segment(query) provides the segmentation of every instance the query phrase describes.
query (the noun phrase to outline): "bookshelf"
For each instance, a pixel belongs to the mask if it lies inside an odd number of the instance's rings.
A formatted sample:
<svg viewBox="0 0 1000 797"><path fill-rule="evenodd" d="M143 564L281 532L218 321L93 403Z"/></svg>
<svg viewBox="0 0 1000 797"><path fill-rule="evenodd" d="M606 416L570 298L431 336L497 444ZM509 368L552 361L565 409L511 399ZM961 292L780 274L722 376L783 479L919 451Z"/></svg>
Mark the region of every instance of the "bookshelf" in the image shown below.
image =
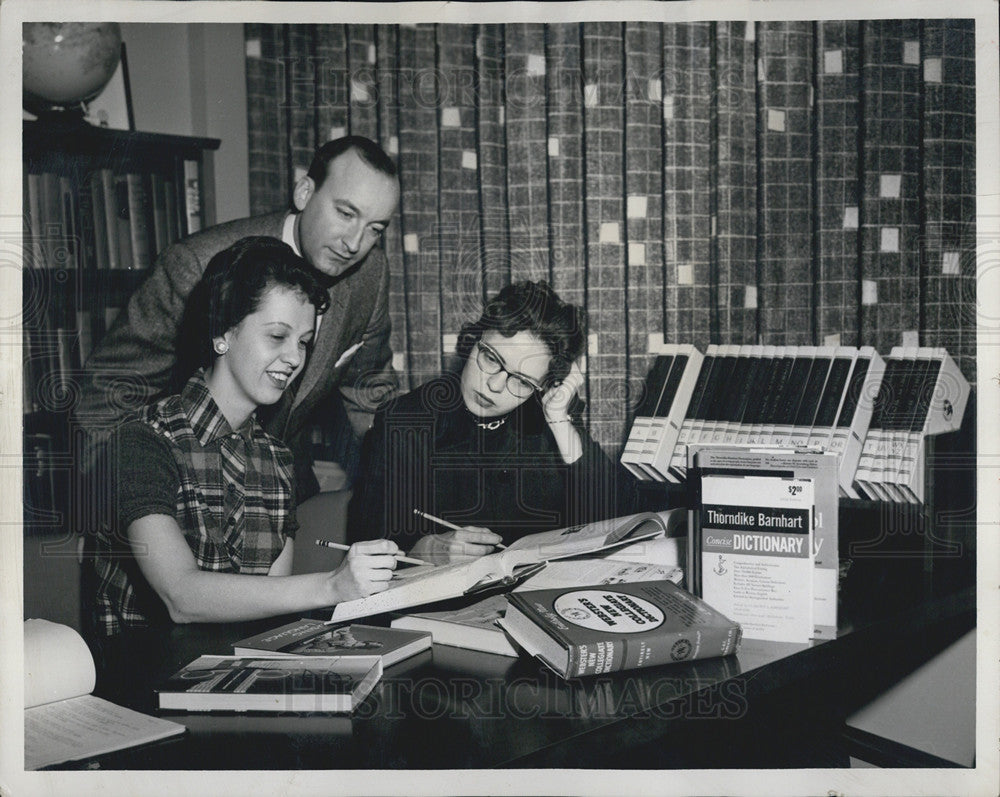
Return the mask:
<svg viewBox="0 0 1000 797"><path fill-rule="evenodd" d="M72 506L72 478L77 436L72 418L77 379L87 358L142 279L160 251L174 241L215 222L212 156L221 143L215 139L96 128L83 122L61 123L47 120L23 123L23 234L22 303L23 311L24 513L25 531L47 533L66 529L67 512L84 513L86 508Z"/></svg>
<svg viewBox="0 0 1000 797"><path fill-rule="evenodd" d="M879 578L888 561L913 569L914 584L925 578L949 586L970 584L975 578L977 493L975 393L944 348L897 346L883 356L870 347L708 346L703 354L689 344L676 344L653 360L620 461L635 478L638 510L695 505L696 500L687 483L687 446L717 444L828 451L838 456L840 557L857 571L872 570L871 578Z"/></svg>

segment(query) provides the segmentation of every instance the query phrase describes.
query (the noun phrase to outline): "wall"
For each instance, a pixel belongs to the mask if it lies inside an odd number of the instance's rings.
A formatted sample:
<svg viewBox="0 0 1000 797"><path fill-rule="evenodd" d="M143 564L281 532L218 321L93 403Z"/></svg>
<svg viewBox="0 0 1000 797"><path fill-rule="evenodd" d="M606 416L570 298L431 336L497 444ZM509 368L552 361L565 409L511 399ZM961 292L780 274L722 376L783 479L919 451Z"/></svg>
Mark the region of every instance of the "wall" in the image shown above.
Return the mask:
<svg viewBox="0 0 1000 797"><path fill-rule="evenodd" d="M122 25L123 38L126 43L136 128L144 131L219 138L222 143L214 155L215 219L220 222L246 216L249 212L246 81L243 26L239 24L149 24L127 23Z"/></svg>
<svg viewBox="0 0 1000 797"><path fill-rule="evenodd" d="M528 24L522 25L247 25L251 206L261 210L286 203L290 185L322 141L350 132L376 139L399 161L402 187L401 211L386 240L395 275L390 305L398 367L413 385L440 371L460 325L477 314L485 297L516 278L548 279L565 298L586 307L590 320L589 374L590 426L607 450L617 453L658 344L871 345L886 355L895 344L946 346L969 380L975 382L975 329L969 297L974 296L974 62L972 22L960 20L871 21Z"/></svg>

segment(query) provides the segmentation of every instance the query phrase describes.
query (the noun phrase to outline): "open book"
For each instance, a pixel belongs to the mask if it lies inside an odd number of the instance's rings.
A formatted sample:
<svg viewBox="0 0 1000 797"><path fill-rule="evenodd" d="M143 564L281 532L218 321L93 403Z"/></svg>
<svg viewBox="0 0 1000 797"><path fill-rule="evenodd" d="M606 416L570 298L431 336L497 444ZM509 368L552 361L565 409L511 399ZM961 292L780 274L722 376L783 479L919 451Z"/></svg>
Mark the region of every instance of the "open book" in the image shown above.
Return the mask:
<svg viewBox="0 0 1000 797"><path fill-rule="evenodd" d="M67 626L40 619L28 619L24 624L25 704L25 769L30 770L104 754L183 733L185 726L128 709L89 694L95 685L96 673L93 659L87 646L78 633Z"/></svg>
<svg viewBox="0 0 1000 797"><path fill-rule="evenodd" d="M339 622L393 611L499 587L511 587L544 568L548 561L595 553L619 546L664 535L671 526L671 512L643 513L529 535L510 544L505 550L462 563L436 566L420 566L400 571L385 591L364 598L337 604L329 622Z"/></svg>

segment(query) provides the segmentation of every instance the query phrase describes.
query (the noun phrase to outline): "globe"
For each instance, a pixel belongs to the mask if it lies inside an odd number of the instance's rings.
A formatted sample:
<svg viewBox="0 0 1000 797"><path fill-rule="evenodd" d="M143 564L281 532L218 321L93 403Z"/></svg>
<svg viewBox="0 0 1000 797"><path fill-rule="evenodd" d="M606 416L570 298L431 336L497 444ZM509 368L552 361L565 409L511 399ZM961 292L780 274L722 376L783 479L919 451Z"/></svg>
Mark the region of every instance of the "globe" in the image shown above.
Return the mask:
<svg viewBox="0 0 1000 797"><path fill-rule="evenodd" d="M121 50L121 31L118 23L55 23L35 22L22 25L23 69L23 106L35 114L60 109L80 109L81 104L93 99L103 90L114 74L119 62Z"/></svg>

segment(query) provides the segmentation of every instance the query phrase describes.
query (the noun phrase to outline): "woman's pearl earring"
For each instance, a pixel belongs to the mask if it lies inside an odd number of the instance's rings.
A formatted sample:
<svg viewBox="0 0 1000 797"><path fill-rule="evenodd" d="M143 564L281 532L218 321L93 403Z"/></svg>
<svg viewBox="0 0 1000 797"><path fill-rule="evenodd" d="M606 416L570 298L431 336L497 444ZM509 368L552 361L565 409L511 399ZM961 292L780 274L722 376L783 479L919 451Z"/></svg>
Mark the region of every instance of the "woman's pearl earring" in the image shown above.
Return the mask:
<svg viewBox="0 0 1000 797"><path fill-rule="evenodd" d="M219 355L224 355L228 350L228 345L225 341L219 340L214 343L214 351Z"/></svg>

